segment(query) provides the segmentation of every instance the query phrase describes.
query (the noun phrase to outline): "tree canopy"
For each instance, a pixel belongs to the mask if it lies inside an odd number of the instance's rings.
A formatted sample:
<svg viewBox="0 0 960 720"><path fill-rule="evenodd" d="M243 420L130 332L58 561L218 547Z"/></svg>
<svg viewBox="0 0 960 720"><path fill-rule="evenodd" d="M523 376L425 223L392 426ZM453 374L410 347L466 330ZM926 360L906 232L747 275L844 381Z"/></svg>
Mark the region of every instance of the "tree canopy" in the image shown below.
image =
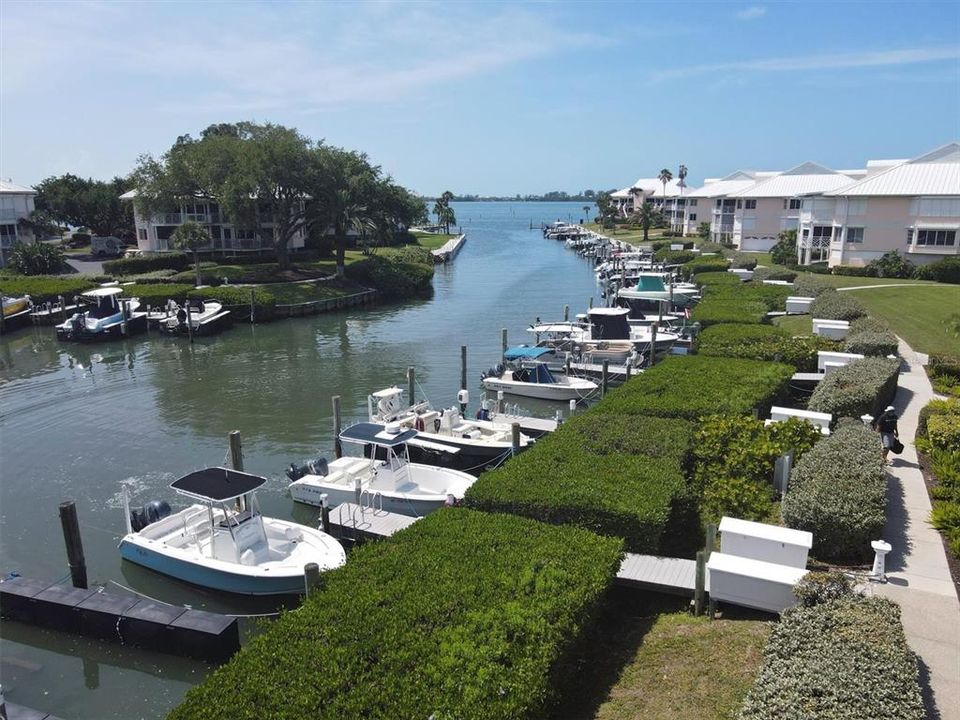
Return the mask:
<svg viewBox="0 0 960 720"><path fill-rule="evenodd" d="M130 206L119 197L133 186L129 179L117 177L108 182L81 178L70 173L60 176L47 178L36 186L35 206L38 216L61 224L88 228L98 235L114 235L123 239L134 238L133 215Z"/></svg>

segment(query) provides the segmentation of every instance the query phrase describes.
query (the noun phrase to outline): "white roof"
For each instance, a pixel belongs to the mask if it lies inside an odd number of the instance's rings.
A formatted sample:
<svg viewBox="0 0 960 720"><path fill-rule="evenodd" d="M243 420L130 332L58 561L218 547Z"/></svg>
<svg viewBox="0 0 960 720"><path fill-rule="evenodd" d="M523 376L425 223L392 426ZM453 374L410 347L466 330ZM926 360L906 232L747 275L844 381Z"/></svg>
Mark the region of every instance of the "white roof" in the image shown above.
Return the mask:
<svg viewBox="0 0 960 720"><path fill-rule="evenodd" d="M756 183L756 173L747 171L737 171L721 179L709 183L698 189L685 194L688 198L712 198L725 196L745 189Z"/></svg>
<svg viewBox="0 0 960 720"><path fill-rule="evenodd" d="M756 198L789 198L812 193L820 193L840 188L851 184L853 178L812 162L806 162L789 170L758 182L738 192L730 192L729 196Z"/></svg>
<svg viewBox="0 0 960 720"><path fill-rule="evenodd" d="M36 191L31 188L18 185L9 180L0 180L0 193L9 194L20 194L37 195Z"/></svg>
<svg viewBox="0 0 960 720"><path fill-rule="evenodd" d="M624 188L611 193L611 198L627 198L631 197L631 188L627 187L629 188Z"/></svg>
<svg viewBox="0 0 960 720"><path fill-rule="evenodd" d="M88 297L105 297L123 294L123 289L119 287L101 287L84 292L81 295Z"/></svg>
<svg viewBox="0 0 960 720"><path fill-rule="evenodd" d="M799 545L808 549L812 548L813 533L783 527L724 516L721 520L719 527L719 532L729 532L733 534L747 535L761 539L793 545Z"/></svg>
<svg viewBox="0 0 960 720"><path fill-rule="evenodd" d="M870 174L865 178L846 187L825 193L831 196L906 196L937 195L960 196L960 142L951 142L913 159L874 174Z"/></svg>
<svg viewBox="0 0 960 720"><path fill-rule="evenodd" d="M666 183L666 190L664 193L664 185L659 178L640 178L632 185L632 189L642 190L644 195L648 197L673 197L681 195L681 189L678 179L672 179Z"/></svg>

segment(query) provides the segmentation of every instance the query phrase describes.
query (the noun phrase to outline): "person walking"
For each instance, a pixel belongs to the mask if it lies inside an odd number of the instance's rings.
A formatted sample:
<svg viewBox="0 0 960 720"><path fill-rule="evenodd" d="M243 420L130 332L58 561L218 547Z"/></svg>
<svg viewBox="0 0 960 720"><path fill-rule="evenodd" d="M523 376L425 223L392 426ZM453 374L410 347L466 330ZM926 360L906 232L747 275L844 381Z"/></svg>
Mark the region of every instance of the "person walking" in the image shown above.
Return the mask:
<svg viewBox="0 0 960 720"><path fill-rule="evenodd" d="M889 453L892 448L899 443L898 420L894 407L892 405L886 407L885 411L874 422L874 429L880 434L883 460L885 465L892 464L888 457Z"/></svg>

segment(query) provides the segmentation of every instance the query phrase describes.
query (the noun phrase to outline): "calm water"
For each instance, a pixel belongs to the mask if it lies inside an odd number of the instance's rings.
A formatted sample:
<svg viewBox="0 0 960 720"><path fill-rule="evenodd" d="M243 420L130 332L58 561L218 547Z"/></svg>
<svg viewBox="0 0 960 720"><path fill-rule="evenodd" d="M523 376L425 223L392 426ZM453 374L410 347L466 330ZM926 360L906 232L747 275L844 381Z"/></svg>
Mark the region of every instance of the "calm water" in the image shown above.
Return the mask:
<svg viewBox="0 0 960 720"><path fill-rule="evenodd" d="M315 525L317 512L289 500L283 469L291 461L332 452L331 396L341 394L345 419L365 417L367 393L395 384L405 387L405 368L415 365L421 390L435 405L453 405L460 378L460 345L467 345L471 412L480 401L479 374L499 359L500 327L509 329L511 344L528 340L524 330L536 317L557 319L568 302L572 312L582 311L597 290L588 262L528 226L556 220L580 220L582 203L470 203L454 207L468 240L454 263L437 268L432 299L253 326L239 324L221 336L191 344L179 339L153 337L89 347L57 343L51 328L21 330L0 342L0 571L55 581L68 573L56 506L67 498L77 502L90 581L121 593L115 582L157 599L223 612L250 614L276 610L276 605L208 594L121 562L116 547L124 529L119 490L124 481L132 487L136 505L160 497L182 506L166 486L187 471L224 462L230 430L242 432L246 470L271 478L259 495L265 514ZM201 663L93 642L4 622L0 649L2 679L7 700L73 719L160 717L211 670ZM527 400L526 409L550 417L557 406Z"/></svg>

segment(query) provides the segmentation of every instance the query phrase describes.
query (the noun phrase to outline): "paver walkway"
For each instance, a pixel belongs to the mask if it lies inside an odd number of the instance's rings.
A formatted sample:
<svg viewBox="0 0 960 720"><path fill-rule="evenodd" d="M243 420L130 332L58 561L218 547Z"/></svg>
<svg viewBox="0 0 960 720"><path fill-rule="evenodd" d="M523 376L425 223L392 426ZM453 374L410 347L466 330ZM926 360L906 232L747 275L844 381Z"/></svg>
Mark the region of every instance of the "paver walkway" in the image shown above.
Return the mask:
<svg viewBox="0 0 960 720"><path fill-rule="evenodd" d="M920 409L933 398L931 385L916 353L901 339L898 349L905 362L900 375L895 404L899 417L899 433L906 447L888 469L888 514L884 537L894 548L887 558L888 584L872 584L874 594L887 597L900 604L904 629L911 649L920 657L922 679L928 684L927 703L930 717L942 720L960 720L960 604L950 574L940 535L928 523L931 506L913 443Z"/></svg>

